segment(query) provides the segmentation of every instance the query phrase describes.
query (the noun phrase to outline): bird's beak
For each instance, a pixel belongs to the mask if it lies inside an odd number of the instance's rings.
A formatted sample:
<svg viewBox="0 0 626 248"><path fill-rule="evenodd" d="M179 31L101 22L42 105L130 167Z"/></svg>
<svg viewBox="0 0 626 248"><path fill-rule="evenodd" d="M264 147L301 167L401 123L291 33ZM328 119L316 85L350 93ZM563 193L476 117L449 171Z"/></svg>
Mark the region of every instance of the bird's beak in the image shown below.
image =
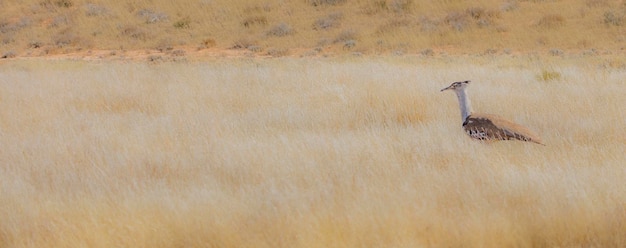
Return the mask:
<svg viewBox="0 0 626 248"><path fill-rule="evenodd" d="M442 89L441 88L440 92L444 92L442 91L448 90L452 87L450 86L447 87Z"/></svg>

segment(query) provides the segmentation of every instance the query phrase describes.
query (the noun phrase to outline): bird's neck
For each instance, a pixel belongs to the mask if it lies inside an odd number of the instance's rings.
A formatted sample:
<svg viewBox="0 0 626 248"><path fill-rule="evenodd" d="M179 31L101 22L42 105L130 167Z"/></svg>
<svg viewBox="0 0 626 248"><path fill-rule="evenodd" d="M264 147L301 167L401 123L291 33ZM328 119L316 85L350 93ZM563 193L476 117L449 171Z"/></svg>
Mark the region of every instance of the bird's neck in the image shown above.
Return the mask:
<svg viewBox="0 0 626 248"><path fill-rule="evenodd" d="M457 91L455 91L458 99L461 113L462 117L462 120L465 121L470 114L471 114L472 110L471 104L466 92L466 89L461 89Z"/></svg>

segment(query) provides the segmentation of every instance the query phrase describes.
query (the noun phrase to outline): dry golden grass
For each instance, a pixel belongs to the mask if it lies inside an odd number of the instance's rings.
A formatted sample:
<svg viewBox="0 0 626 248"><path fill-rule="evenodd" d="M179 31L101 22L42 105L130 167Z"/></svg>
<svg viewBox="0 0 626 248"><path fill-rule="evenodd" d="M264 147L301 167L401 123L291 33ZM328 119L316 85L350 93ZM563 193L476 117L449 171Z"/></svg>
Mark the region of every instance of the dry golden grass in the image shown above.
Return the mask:
<svg viewBox="0 0 626 248"><path fill-rule="evenodd" d="M235 47L259 55L269 54L279 56L292 55L328 55L357 52L368 54L413 53L426 49L456 54L511 51L517 53L544 52L556 48L575 54L591 49L620 54L625 52L626 2L622 0L530 1L502 0L454 1L387 0L323 1L282 1L274 0L260 1L200 0L170 1L166 0L104 1L75 0L0 1L0 32L2 36L1 56L36 56L102 49L118 51L183 47L195 49L226 49ZM352 34L348 40L341 40L346 33Z"/></svg>
<svg viewBox="0 0 626 248"><path fill-rule="evenodd" d="M0 247L624 247L626 243L626 154L624 70L598 69L595 61L573 62L501 57L424 59L417 57L372 58L304 59L289 58L272 60L246 59L150 65L137 63L22 60L0 65L0 236ZM474 82L469 92L477 111L499 114L525 125L541 134L547 146L518 142L479 143L471 140L461 131L456 99L452 94L438 92L452 81L468 79ZM544 81L540 76L546 68L560 73L560 78Z"/></svg>

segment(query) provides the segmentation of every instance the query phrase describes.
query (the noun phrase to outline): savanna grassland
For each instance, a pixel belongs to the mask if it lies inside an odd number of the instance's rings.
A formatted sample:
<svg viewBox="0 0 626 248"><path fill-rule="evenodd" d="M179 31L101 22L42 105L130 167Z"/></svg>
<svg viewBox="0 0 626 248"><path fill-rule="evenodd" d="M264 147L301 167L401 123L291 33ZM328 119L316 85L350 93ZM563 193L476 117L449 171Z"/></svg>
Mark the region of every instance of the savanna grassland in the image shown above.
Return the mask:
<svg viewBox="0 0 626 248"><path fill-rule="evenodd" d="M626 151L624 70L606 69L581 64L518 58L425 59L417 57L381 57L377 58L337 58L223 59L193 63L98 62L21 60L0 66L0 220L0 247L580 247L623 247L626 243ZM542 134L546 146L522 142L499 142L487 144L471 140L463 133L455 95L438 91L457 78L474 80L469 92L478 111L501 114ZM544 67L552 68L547 78Z"/></svg>
<svg viewBox="0 0 626 248"><path fill-rule="evenodd" d="M626 0L585 0L565 1L533 0L428 1L416 0L300 0L292 1L270 0L186 0L180 1L158 0L109 1L95 0L25 0L21 1L0 1L0 56L5 57L34 57L73 53L95 54L99 57L127 58L137 51L175 57L220 53L226 49L251 56L332 56L346 53L371 54L507 54L534 53L555 56L589 54L619 54L624 57L626 40Z"/></svg>
<svg viewBox="0 0 626 248"><path fill-rule="evenodd" d="M147 0L123 1L29 0L0 2L0 120L0 247L626 247L626 22L626 2L606 0L540 1L297 0L237 1L215 0L183 1ZM468 92L476 111L501 115L538 132L547 146L515 141L486 143L471 140L463 131L456 96L439 90L458 80L473 80Z"/></svg>

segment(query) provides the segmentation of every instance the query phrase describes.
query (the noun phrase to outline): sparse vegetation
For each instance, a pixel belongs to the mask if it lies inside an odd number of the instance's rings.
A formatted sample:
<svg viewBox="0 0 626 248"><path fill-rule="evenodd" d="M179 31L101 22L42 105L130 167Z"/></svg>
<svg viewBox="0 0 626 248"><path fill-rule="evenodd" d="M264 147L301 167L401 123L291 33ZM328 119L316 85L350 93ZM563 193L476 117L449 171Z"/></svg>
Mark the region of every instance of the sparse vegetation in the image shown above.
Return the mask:
<svg viewBox="0 0 626 248"><path fill-rule="evenodd" d="M343 43L347 41L353 41L357 39L357 33L355 30L349 29L347 30L345 30L338 34L334 40L333 39L333 43Z"/></svg>
<svg viewBox="0 0 626 248"><path fill-rule="evenodd" d="M469 23L469 17L467 13L463 12L458 12L454 11L456 12L451 12L447 14L444 20L444 23L448 25L457 31L463 31L468 27Z"/></svg>
<svg viewBox="0 0 626 248"><path fill-rule="evenodd" d="M289 25L285 23L280 23L270 28L266 33L267 35L271 36L275 36L280 37L294 34L294 32L293 28Z"/></svg>
<svg viewBox="0 0 626 248"><path fill-rule="evenodd" d="M325 30L333 28L340 26L340 22L343 16L341 13L332 13L322 18L317 19L313 25L313 29L316 30Z"/></svg>
<svg viewBox="0 0 626 248"><path fill-rule="evenodd" d="M55 49L55 35L68 27L80 41L66 45L55 53L80 49L82 41L92 44L95 49L113 50L122 47L127 50L154 49L160 40L175 40L177 46L202 44L204 37L211 36L215 41L214 49L229 49L241 36L256 41L256 45L265 48L271 47L289 49L296 55L301 51L308 51L319 45L319 40L328 39L330 43L344 30L358 30L358 39L360 52L367 54L393 54L401 43L406 54L418 54L421 48L447 49L449 53L478 55L491 48L501 50L505 45L522 53L534 52L538 44L542 44L543 54L551 47L558 47L571 54L592 46L621 51L624 37L614 29L624 26L625 4L602 0L588 0L572 2L558 1L529 1L505 0L495 3L491 2L396 0L356 1L334 0L308 0L280 2L273 0L263 2L247 1L232 2L223 0L201 1L182 0L174 2L161 0L120 3L108 1L62 0L28 0L24 1L3 1L0 10L0 42L6 50L13 50L20 54L34 54L27 44L34 40L42 41L42 50ZM343 54L343 40L335 43L340 44L324 49L330 54ZM463 40L477 40L477 37L491 37L468 46ZM587 37L605 37L590 41ZM275 39L287 35L290 39ZM385 45L378 45L381 39Z"/></svg>
<svg viewBox="0 0 626 248"><path fill-rule="evenodd" d="M137 12L137 16L141 18L145 21L145 23L151 24L163 21L170 19L169 18L167 14L162 12L158 12L148 9L142 9Z"/></svg>

